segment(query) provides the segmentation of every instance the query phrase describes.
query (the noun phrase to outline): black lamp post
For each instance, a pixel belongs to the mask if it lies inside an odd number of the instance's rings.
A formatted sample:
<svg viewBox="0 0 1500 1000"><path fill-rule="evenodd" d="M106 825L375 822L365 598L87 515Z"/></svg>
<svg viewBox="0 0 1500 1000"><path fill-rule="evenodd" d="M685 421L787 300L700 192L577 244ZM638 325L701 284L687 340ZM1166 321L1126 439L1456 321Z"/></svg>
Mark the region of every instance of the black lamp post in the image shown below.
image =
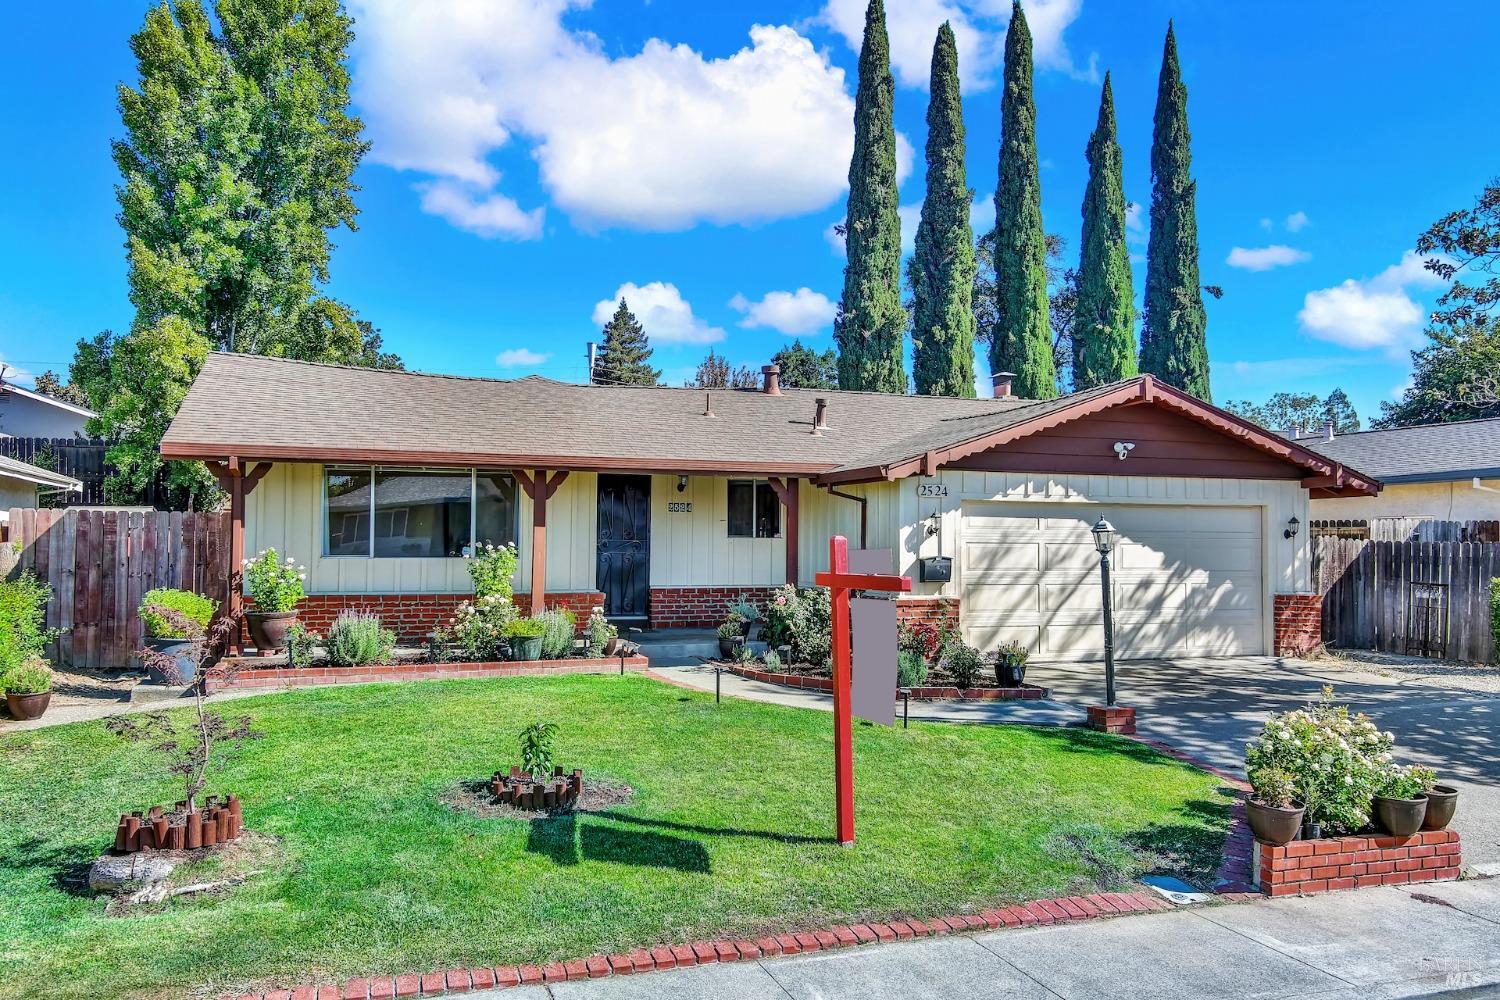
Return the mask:
<svg viewBox="0 0 1500 1000"><path fill-rule="evenodd" d="M1100 555L1103 607L1104 641L1106 680L1106 704L1112 708L1115 704L1114 663L1112 609L1112 593L1110 579L1110 555L1116 541L1117 531L1102 515L1091 530L1096 548Z"/></svg>

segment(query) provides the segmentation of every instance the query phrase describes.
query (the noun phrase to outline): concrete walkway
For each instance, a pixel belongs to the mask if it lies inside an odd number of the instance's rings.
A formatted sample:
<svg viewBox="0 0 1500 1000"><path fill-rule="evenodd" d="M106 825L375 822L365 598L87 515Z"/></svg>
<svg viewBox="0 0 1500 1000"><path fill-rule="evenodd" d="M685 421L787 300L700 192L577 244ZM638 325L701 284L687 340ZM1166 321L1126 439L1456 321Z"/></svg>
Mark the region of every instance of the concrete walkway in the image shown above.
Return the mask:
<svg viewBox="0 0 1500 1000"><path fill-rule="evenodd" d="M1390 887L1235 905L1204 906L1159 914L860 947L811 955L471 994L484 1000L908 1000L928 998L1109 998L1227 998L1314 997L1320 1000L1366 1000L1416 996L1491 997L1500 994L1500 879L1400 888Z"/></svg>
<svg viewBox="0 0 1500 1000"><path fill-rule="evenodd" d="M1004 723L1055 726L1064 726L1084 723L1086 712L1075 705L1049 700L1016 701L922 702L913 700L910 704L911 720L989 724ZM781 705L827 711L833 710L831 694L749 680L725 670L719 679L722 697L735 697ZM715 689L715 668L704 665L692 666L654 667L651 672L675 682L710 692ZM898 698L896 705L896 724L900 725L902 706Z"/></svg>

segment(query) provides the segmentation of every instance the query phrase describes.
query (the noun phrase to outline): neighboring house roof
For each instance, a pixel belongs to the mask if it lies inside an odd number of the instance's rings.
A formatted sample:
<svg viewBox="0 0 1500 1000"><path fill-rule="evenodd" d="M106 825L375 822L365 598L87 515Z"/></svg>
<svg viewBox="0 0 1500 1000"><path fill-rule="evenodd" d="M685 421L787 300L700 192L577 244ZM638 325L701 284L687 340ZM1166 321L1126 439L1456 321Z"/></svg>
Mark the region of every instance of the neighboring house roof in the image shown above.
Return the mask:
<svg viewBox="0 0 1500 1000"><path fill-rule="evenodd" d="M1500 477L1500 418L1485 419L1348 433L1329 440L1319 437L1301 439L1297 442L1335 460L1357 467L1388 483L1438 482Z"/></svg>
<svg viewBox="0 0 1500 1000"><path fill-rule="evenodd" d="M30 399L44 404L50 405L85 418L93 418L98 415L94 411L54 397L29 390L9 382L0 383L0 392L7 393L14 393L21 397Z"/></svg>
<svg viewBox="0 0 1500 1000"><path fill-rule="evenodd" d="M479 379L306 363L257 356L211 353L163 439L162 455L177 459L285 460L547 468L591 471L698 472L811 476L828 483L886 480L933 473L943 464L1111 407L1146 402L1172 410L1306 470L1310 488L1375 492L1379 484L1338 463L1145 376L1044 402L1010 397L971 399L787 388L778 396L755 390L706 390L662 387L576 385L532 377L516 380ZM815 399L827 399L826 428L814 434Z"/></svg>
<svg viewBox="0 0 1500 1000"><path fill-rule="evenodd" d="M81 491L83 487L81 482L72 478L16 459L0 456L0 478L16 479L49 488L66 490L72 492Z"/></svg>

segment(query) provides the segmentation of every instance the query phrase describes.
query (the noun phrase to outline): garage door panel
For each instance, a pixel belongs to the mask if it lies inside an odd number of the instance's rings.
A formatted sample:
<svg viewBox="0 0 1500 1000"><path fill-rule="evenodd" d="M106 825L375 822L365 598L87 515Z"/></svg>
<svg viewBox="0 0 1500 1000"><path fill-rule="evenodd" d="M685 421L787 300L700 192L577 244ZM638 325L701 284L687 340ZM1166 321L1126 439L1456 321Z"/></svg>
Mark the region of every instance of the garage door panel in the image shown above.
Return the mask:
<svg viewBox="0 0 1500 1000"><path fill-rule="evenodd" d="M1109 519L1121 533L1112 561L1117 654L1123 657L1175 655L1242 655L1262 653L1264 647L1261 518L1260 509L1177 506L1016 505L1004 503L969 503L963 507L963 621L969 640L987 651L1004 641L1020 641L1041 658L1098 659L1103 652L1098 560L1089 529L1101 515Z"/></svg>

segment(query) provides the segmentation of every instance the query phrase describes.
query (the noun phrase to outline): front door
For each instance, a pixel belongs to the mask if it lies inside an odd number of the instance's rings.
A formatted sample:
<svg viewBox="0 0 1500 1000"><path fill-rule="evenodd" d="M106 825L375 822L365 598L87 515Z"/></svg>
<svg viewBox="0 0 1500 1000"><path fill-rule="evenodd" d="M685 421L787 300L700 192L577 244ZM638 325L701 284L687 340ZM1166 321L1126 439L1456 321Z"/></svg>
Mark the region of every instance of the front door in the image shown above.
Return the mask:
<svg viewBox="0 0 1500 1000"><path fill-rule="evenodd" d="M605 596L604 614L611 618L646 618L648 613L649 577L650 476L598 475L598 533L596 586Z"/></svg>

